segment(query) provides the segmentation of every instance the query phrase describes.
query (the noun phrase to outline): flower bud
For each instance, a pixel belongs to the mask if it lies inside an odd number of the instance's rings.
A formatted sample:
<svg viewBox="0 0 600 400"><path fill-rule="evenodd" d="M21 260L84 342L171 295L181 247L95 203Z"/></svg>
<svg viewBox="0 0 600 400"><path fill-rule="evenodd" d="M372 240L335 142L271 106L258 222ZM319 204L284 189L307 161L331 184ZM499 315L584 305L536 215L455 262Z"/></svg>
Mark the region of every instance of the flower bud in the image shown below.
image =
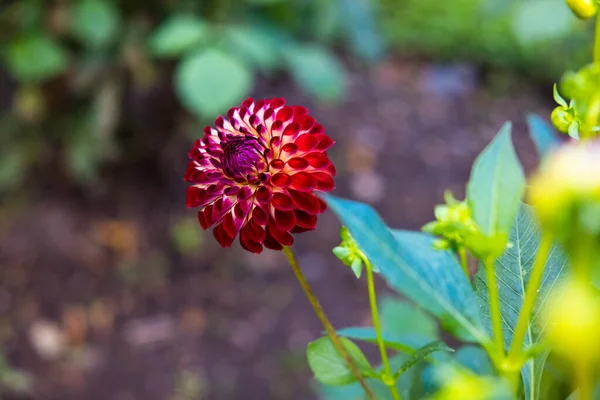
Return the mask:
<svg viewBox="0 0 600 400"><path fill-rule="evenodd" d="M343 226L341 229L340 234L342 241L339 246L335 247L332 251L344 265L351 268L357 278L361 278L363 262L365 257L347 228Z"/></svg>
<svg viewBox="0 0 600 400"><path fill-rule="evenodd" d="M595 16L598 10L598 2L595 0L566 0L567 4L571 9L576 16L581 19L587 19L591 18Z"/></svg>
<svg viewBox="0 0 600 400"><path fill-rule="evenodd" d="M550 295L550 301L547 308L543 312L543 317L547 322L547 338L553 349L564 356L577 362L586 360L593 361L600 359L600 299L597 292L592 289L589 285L579 280L571 279L560 288Z"/></svg>
<svg viewBox="0 0 600 400"><path fill-rule="evenodd" d="M600 141L596 140L584 143L574 142L564 146L548 157L540 169L531 180L531 184L528 195L530 201L535 209L543 228L551 231L553 235L565 242L571 243L575 241L577 236L584 234L588 236L600 238L600 217L599 213L600 201Z"/></svg>

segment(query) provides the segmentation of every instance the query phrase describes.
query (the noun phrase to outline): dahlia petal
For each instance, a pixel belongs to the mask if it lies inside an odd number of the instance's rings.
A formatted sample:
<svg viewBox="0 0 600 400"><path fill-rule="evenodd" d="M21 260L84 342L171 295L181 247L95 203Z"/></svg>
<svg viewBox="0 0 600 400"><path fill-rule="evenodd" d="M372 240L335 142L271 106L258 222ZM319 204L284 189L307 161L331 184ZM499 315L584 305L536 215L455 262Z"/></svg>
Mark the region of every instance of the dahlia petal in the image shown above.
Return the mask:
<svg viewBox="0 0 600 400"><path fill-rule="evenodd" d="M263 118L265 120L269 120L273 117L274 113L274 109L272 108L268 108L264 111Z"/></svg>
<svg viewBox="0 0 600 400"><path fill-rule="evenodd" d="M206 210L208 210L206 208L198 212L198 219L201 226L204 230L208 229L212 224L212 223L208 217L207 219L207 214Z"/></svg>
<svg viewBox="0 0 600 400"><path fill-rule="evenodd" d="M285 127L283 131L282 136L296 136L300 129L300 124L293 122Z"/></svg>
<svg viewBox="0 0 600 400"><path fill-rule="evenodd" d="M242 103L243 106L247 108L250 108L254 103L254 99L249 97L250 98L245 99Z"/></svg>
<svg viewBox="0 0 600 400"><path fill-rule="evenodd" d="M262 99L255 103L254 107L254 111L255 113L262 108L266 103L264 99Z"/></svg>
<svg viewBox="0 0 600 400"><path fill-rule="evenodd" d="M324 132L324 128L323 126L319 124L315 124L310 130L309 133L312 134L323 134Z"/></svg>
<svg viewBox="0 0 600 400"><path fill-rule="evenodd" d="M307 131L311 129L315 123L316 122L314 118L307 115L303 115L305 116L302 116L297 120L302 131Z"/></svg>
<svg viewBox="0 0 600 400"><path fill-rule="evenodd" d="M303 192L292 189L288 189L288 191L292 197L293 201L297 208L308 213L308 214L315 215L321 213L321 205L318 198L313 194L309 192Z"/></svg>
<svg viewBox="0 0 600 400"><path fill-rule="evenodd" d="M259 243L254 242L248 239L242 234L240 234L240 239L239 237L240 244L244 249L248 251L253 253L258 254L262 253L263 249L263 246Z"/></svg>
<svg viewBox="0 0 600 400"><path fill-rule="evenodd" d="M264 203L268 203L271 198L272 193L269 189L264 186L262 186L257 189L256 194L256 198L259 202Z"/></svg>
<svg viewBox="0 0 600 400"><path fill-rule="evenodd" d="M269 249L278 251L283 249L283 247L281 243L280 243L275 239L274 239L272 235L267 232L267 234L263 242L264 246Z"/></svg>
<svg viewBox="0 0 600 400"><path fill-rule="evenodd" d="M252 211L252 220L253 220L258 224L262 226L266 225L268 219L268 215L263 209L259 207L255 207Z"/></svg>
<svg viewBox="0 0 600 400"><path fill-rule="evenodd" d="M294 116L298 117L301 116L308 114L308 110L306 107L300 106L292 106L294 112Z"/></svg>
<svg viewBox="0 0 600 400"><path fill-rule="evenodd" d="M206 189L195 186L189 186L186 191L186 203L189 208L202 207L212 202L222 194L218 193L210 194Z"/></svg>
<svg viewBox="0 0 600 400"><path fill-rule="evenodd" d="M303 228L296 225L290 231L290 233L295 234L299 233L303 233L305 232L314 230L314 227L313 229Z"/></svg>
<svg viewBox="0 0 600 400"><path fill-rule="evenodd" d="M224 125L224 118L222 116L218 116L214 122L215 126L219 129L223 129Z"/></svg>
<svg viewBox="0 0 600 400"><path fill-rule="evenodd" d="M335 185L333 177L329 174L324 172L316 172L311 175L316 179L316 188L323 191L330 191L334 189Z"/></svg>
<svg viewBox="0 0 600 400"><path fill-rule="evenodd" d="M274 213L274 219L275 223L279 230L283 232L289 232L296 224L296 217L294 211L290 211L278 210L276 209Z"/></svg>
<svg viewBox="0 0 600 400"><path fill-rule="evenodd" d="M238 186L229 186L231 187L227 187L224 191L224 194L228 196L232 196L237 195L241 188Z"/></svg>
<svg viewBox="0 0 600 400"><path fill-rule="evenodd" d="M281 135L282 129L283 129L283 125L282 121L277 120L273 122L273 123L271 126L271 132L273 136L277 136Z"/></svg>
<svg viewBox="0 0 600 400"><path fill-rule="evenodd" d="M280 230L277 225L274 219L270 218L267 224L267 235L265 241L270 235L274 239L281 245L286 246L290 246L293 242L293 237L289 232Z"/></svg>
<svg viewBox="0 0 600 400"><path fill-rule="evenodd" d="M245 235L248 239L252 241L257 243L261 243L265 238L266 234L266 230L260 225L251 219L242 228L241 234Z"/></svg>
<svg viewBox="0 0 600 400"><path fill-rule="evenodd" d="M309 134L302 134L296 138L295 143L298 147L299 150L306 152L308 152L314 149L319 144L319 140L315 135Z"/></svg>
<svg viewBox="0 0 600 400"><path fill-rule="evenodd" d="M228 235L225 230L222 223L216 226L213 230L213 234L216 239L222 247L226 248L230 247L232 243L234 238L229 236Z"/></svg>
<svg viewBox="0 0 600 400"><path fill-rule="evenodd" d="M237 194L237 197L239 201L242 201L248 199L252 194L252 189L248 186L243 186L239 191Z"/></svg>
<svg viewBox="0 0 600 400"><path fill-rule="evenodd" d="M291 176L291 182L290 187L294 189L306 192L314 190L317 186L317 181L311 173L305 172L299 172Z"/></svg>
<svg viewBox="0 0 600 400"><path fill-rule="evenodd" d="M330 174L334 176L335 174L336 176L336 170L335 166L331 163L327 168L327 170Z"/></svg>
<svg viewBox="0 0 600 400"><path fill-rule="evenodd" d="M268 101L269 104L269 107L276 109L277 108L283 107L285 104L285 99L283 98L274 98Z"/></svg>
<svg viewBox="0 0 600 400"><path fill-rule="evenodd" d="M318 147L317 145L317 150L324 151L325 151L334 145L335 142L328 136L323 133L319 133L321 134L317 134L313 135L313 136L318 138L319 142Z"/></svg>
<svg viewBox="0 0 600 400"><path fill-rule="evenodd" d="M314 152L308 154L302 157L308 162L308 163L311 167L316 168L323 168L327 167L330 163L330 161L326 154L321 152Z"/></svg>
<svg viewBox="0 0 600 400"><path fill-rule="evenodd" d="M227 198L221 198L215 202L212 213L212 221L221 221L225 214L231 210L235 203L231 199Z"/></svg>
<svg viewBox="0 0 600 400"><path fill-rule="evenodd" d="M318 201L320 205L320 212L322 213L326 211L327 209L327 203L321 199L319 198L317 198Z"/></svg>
<svg viewBox="0 0 600 400"><path fill-rule="evenodd" d="M291 178L288 174L284 173L277 173L271 177L271 184L277 187L284 188L288 186L291 182Z"/></svg>
<svg viewBox="0 0 600 400"><path fill-rule="evenodd" d="M288 195L283 193L274 193L272 198L271 203L275 209L286 211L290 211L293 210L293 202L292 198Z"/></svg>
<svg viewBox="0 0 600 400"><path fill-rule="evenodd" d="M316 227L317 220L317 216L316 215L312 215L300 210L295 210L296 220L296 224L297 226L305 229L312 230Z"/></svg>
<svg viewBox="0 0 600 400"><path fill-rule="evenodd" d="M298 150L298 146L294 143L286 143L281 149L282 155L284 154L287 156L291 156L295 154Z"/></svg>
<svg viewBox="0 0 600 400"><path fill-rule="evenodd" d="M285 167L285 163L283 160L279 159L275 159L270 162L270 168L276 170L280 170L284 168Z"/></svg>
<svg viewBox="0 0 600 400"><path fill-rule="evenodd" d="M294 111L292 107L283 107L277 111L275 119L282 122L288 121L292 118Z"/></svg>
<svg viewBox="0 0 600 400"><path fill-rule="evenodd" d="M301 170L305 169L309 166L309 162L305 159L303 158L298 157L290 159L287 163L293 170Z"/></svg>

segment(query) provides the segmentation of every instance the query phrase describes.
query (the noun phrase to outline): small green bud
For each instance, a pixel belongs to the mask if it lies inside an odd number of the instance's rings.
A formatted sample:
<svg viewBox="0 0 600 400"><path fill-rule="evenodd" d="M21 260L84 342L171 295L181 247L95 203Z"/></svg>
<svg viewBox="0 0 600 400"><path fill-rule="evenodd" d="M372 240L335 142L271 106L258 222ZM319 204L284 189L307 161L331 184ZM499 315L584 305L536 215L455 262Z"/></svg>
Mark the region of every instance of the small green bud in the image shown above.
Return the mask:
<svg viewBox="0 0 600 400"><path fill-rule="evenodd" d="M589 19L595 16L598 10L598 4L597 0L566 0L567 4L576 16L581 19Z"/></svg>
<svg viewBox="0 0 600 400"><path fill-rule="evenodd" d="M557 106L553 111L551 115L551 119L552 123L560 132L564 133L568 133L572 122L573 122L572 115L562 106Z"/></svg>
<svg viewBox="0 0 600 400"><path fill-rule="evenodd" d="M362 268L365 257L358 246L358 245L346 227L341 227L340 236L342 240L339 246L335 247L332 251L345 266L351 268L357 278L360 278L362 273ZM379 272L377 268L373 266L373 271Z"/></svg>

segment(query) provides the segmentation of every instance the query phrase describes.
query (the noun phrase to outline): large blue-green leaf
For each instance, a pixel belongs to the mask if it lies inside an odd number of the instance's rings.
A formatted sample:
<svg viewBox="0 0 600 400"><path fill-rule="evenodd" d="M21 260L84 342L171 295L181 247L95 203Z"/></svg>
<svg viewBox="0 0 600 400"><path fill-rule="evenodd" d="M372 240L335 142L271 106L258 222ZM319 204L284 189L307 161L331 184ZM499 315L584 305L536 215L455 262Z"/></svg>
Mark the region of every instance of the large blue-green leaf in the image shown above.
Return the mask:
<svg viewBox="0 0 600 400"><path fill-rule="evenodd" d="M473 217L484 235L492 237L501 234L508 234L514 222L525 188L525 178L522 167L515 152L511 139L511 123L506 123L493 140L477 158L473 166L471 176L467 188L467 197L473 213Z"/></svg>
<svg viewBox="0 0 600 400"><path fill-rule="evenodd" d="M337 10L342 13L341 18L345 33L352 49L359 56L369 61L373 61L381 58L384 52L383 39L380 32L376 14L374 7L376 1L372 0L338 0L339 4Z"/></svg>
<svg viewBox="0 0 600 400"><path fill-rule="evenodd" d="M509 348L514 332L519 313L522 307L525 292L533 265L540 243L540 232L529 206L522 204L510 236L511 245L496 262L494 271L496 276L501 304L502 325L505 343L505 347ZM540 338L543 334L545 326L540 320L540 310L545 303L552 289L563 275L567 262L565 255L556 245L552 250L545 267L543 278L532 318L525 339L524 347L529 347L539 342ZM539 385L546 356L542 354L529 362L523 369L523 376L528 399L537 399L539 394ZM474 279L475 292L479 295L487 331L491 333L491 322L487 283L484 269L480 268Z"/></svg>
<svg viewBox="0 0 600 400"><path fill-rule="evenodd" d="M388 348L403 352L410 353L414 352L418 348L432 341L430 339L415 335L398 335L386 332L382 332L382 336ZM371 327L348 327L337 331L340 336L347 337L352 339L359 340L374 344L378 343L375 329Z"/></svg>
<svg viewBox="0 0 600 400"><path fill-rule="evenodd" d="M530 135L537 149L540 158L542 158L548 153L560 145L560 140L552 127L545 122L541 117L535 114L529 114L527 117Z"/></svg>
<svg viewBox="0 0 600 400"><path fill-rule="evenodd" d="M211 117L240 102L248 94L252 81L252 75L245 65L232 56L215 49L208 49L185 57L178 65L175 75L175 83L178 95L185 106L193 112L202 117Z"/></svg>
<svg viewBox="0 0 600 400"><path fill-rule="evenodd" d="M380 314L383 332L392 334L398 336L417 336L425 340L433 340L439 338L439 329L437 321L429 314L413 303L400 299L395 296L384 296L380 303Z"/></svg>
<svg viewBox="0 0 600 400"><path fill-rule="evenodd" d="M195 50L208 39L210 28L207 22L198 17L191 15L174 15L169 18L159 25L149 38L148 44L150 52L154 55L160 57L177 57L191 50Z"/></svg>
<svg viewBox="0 0 600 400"><path fill-rule="evenodd" d="M379 268L382 275L388 284L440 319L442 325L464 340L471 341L487 342L488 338L483 329L482 321L475 294L457 262L449 253L437 252L432 249L432 238L424 234L415 232L395 231L393 235L375 210L365 204L326 195L326 200L345 226L349 229L354 239L371 262Z"/></svg>
<svg viewBox="0 0 600 400"><path fill-rule="evenodd" d="M295 80L301 88L311 95L313 95L324 101L335 101L339 100L344 96L346 89L346 71L342 65L331 51L324 47L313 45L309 45L289 44L283 51L284 57Z"/></svg>
<svg viewBox="0 0 600 400"><path fill-rule="evenodd" d="M264 70L269 70L278 66L281 61L280 50L283 40L268 29L264 29L261 25L236 25L227 26L224 31L227 49L241 56L249 62Z"/></svg>

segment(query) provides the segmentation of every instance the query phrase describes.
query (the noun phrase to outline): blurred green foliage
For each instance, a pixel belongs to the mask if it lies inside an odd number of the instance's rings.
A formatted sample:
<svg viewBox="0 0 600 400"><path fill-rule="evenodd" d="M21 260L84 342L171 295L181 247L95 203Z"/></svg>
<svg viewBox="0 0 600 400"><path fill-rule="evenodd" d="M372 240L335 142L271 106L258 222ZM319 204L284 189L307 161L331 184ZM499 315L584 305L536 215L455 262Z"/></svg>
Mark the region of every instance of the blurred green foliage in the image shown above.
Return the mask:
<svg viewBox="0 0 600 400"><path fill-rule="evenodd" d="M0 74L8 75L15 86L0 82L3 90L0 97L9 97L10 109L0 111L0 143L6 156L0 157L0 191L16 185L33 164L43 165L58 146L60 162L73 179L83 183L92 182L101 163L119 155L120 146L116 133L120 126L125 93L150 91L164 75L172 73L175 92L182 105L197 118L206 121L240 102L250 94L257 76L288 71L302 90L322 102L338 101L345 95L346 71L331 47L341 45L366 62L378 59L384 51L376 19L375 0L119 0L19 0L0 7Z"/></svg>
<svg viewBox="0 0 600 400"><path fill-rule="evenodd" d="M443 60L464 60L486 65L517 70L537 80L556 81L565 70L578 67L590 61L592 56L590 31L594 25L576 19L563 0L380 0L382 28L385 37L395 49Z"/></svg>

